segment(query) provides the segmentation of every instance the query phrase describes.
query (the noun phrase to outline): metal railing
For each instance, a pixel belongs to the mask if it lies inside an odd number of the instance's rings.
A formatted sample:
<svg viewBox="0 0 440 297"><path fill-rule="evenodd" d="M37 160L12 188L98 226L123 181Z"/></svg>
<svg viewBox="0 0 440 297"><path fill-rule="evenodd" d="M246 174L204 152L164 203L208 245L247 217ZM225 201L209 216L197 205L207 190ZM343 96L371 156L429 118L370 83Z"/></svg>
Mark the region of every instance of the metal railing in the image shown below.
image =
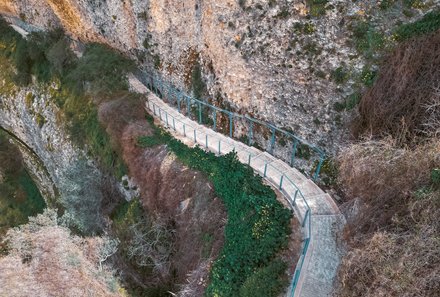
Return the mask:
<svg viewBox="0 0 440 297"><path fill-rule="evenodd" d="M297 215L303 229L303 244L300 256L296 265L291 285L290 296L295 296L295 292L297 287L304 262L311 240L311 218L312 214L311 209L300 189L287 174L271 164L268 160L261 160L262 156L261 152L231 139L210 133L206 128L189 124L183 120L184 115L174 116L154 103L148 101L147 106L153 113L157 117L166 125L166 127L180 133L185 137L190 138L196 143L208 150L212 151L218 155L226 154L234 150L241 162L247 164L256 170L259 174L273 185L279 189ZM260 168L255 164L261 161Z"/></svg>
<svg viewBox="0 0 440 297"><path fill-rule="evenodd" d="M195 116L199 124L208 124L203 122L203 118L212 120L211 126L214 131L218 130L217 118L221 115L226 119L229 128L227 132L230 138L234 138L234 124L239 120L247 126L247 143L250 147L254 142L254 131L257 125L266 128L270 133L270 140L268 145L264 150L273 155L275 150L277 137L281 136L284 142L288 141L291 145L290 157L286 161L293 167L298 158L301 158L300 150L304 150L304 145L310 151L314 152L317 157L316 167L310 174L315 181L319 176L323 162L325 158L325 154L321 149L292 133L277 127L273 124L256 119L246 115L241 115L213 105L205 101L194 98L186 94L181 90L170 83L163 81L160 77L144 72L138 72L136 75L138 79L159 97L174 105L177 109L179 113L186 114L188 117ZM209 115L204 117L204 113L208 108Z"/></svg>

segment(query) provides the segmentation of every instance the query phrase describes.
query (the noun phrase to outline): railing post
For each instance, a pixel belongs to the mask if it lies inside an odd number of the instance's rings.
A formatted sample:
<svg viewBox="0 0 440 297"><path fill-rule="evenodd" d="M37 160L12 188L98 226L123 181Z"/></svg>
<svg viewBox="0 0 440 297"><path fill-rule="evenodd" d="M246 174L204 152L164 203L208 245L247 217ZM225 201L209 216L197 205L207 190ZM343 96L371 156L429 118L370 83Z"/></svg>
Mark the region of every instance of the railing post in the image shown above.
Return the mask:
<svg viewBox="0 0 440 297"><path fill-rule="evenodd" d="M266 162L264 169L264 175L262 176L266 177L267 169L268 164Z"/></svg>
<svg viewBox="0 0 440 297"><path fill-rule="evenodd" d="M154 103L153 104L153 111L154 115L158 115L156 113L156 107Z"/></svg>
<svg viewBox="0 0 440 297"><path fill-rule="evenodd" d="M198 109L199 113L199 124L202 124L202 109L201 104L202 103L198 102L198 105L199 109L198 107L199 111Z"/></svg>
<svg viewBox="0 0 440 297"><path fill-rule="evenodd" d="M319 175L324 159L324 158L321 154L320 158L317 168L314 175L313 180L316 181Z"/></svg>
<svg viewBox="0 0 440 297"><path fill-rule="evenodd" d="M310 209L306 209L308 210L306 211L304 219L302 223L302 227L304 227L308 216L310 215Z"/></svg>
<svg viewBox="0 0 440 297"><path fill-rule="evenodd" d="M298 143L298 141L299 140L295 139L293 145L291 157L291 167L293 167L294 162L296 154L297 147Z"/></svg>
<svg viewBox="0 0 440 297"><path fill-rule="evenodd" d="M159 117L161 121L162 119L161 109L159 107Z"/></svg>
<svg viewBox="0 0 440 297"><path fill-rule="evenodd" d="M251 155L249 152L248 160L248 164L250 167L251 159Z"/></svg>
<svg viewBox="0 0 440 297"><path fill-rule="evenodd" d="M229 131L230 129L229 134L230 138L232 138L233 132L233 116L231 112L229 112L229 129L230 127Z"/></svg>
<svg viewBox="0 0 440 297"><path fill-rule="evenodd" d="M279 189L282 190L282 186L283 182L284 174L283 174L280 179Z"/></svg>
<svg viewBox="0 0 440 297"><path fill-rule="evenodd" d="M296 204L297 195L299 190L298 189L295 191L293 203Z"/></svg>
<svg viewBox="0 0 440 297"><path fill-rule="evenodd" d="M307 252L310 242L310 235L309 233L309 237L305 239L304 243L303 254L305 256Z"/></svg>
<svg viewBox="0 0 440 297"><path fill-rule="evenodd" d="M194 129L194 140L196 144L197 142L196 133L196 129Z"/></svg>
<svg viewBox="0 0 440 297"><path fill-rule="evenodd" d="M172 119L173 119L173 127L174 131L176 131L175 120L174 116Z"/></svg>
<svg viewBox="0 0 440 297"><path fill-rule="evenodd" d="M183 127L184 137L186 137L186 127L185 123L183 123Z"/></svg>
<svg viewBox="0 0 440 297"><path fill-rule="evenodd" d="M216 109L214 109L213 112L213 117L214 125L213 130L216 131L217 118L216 113Z"/></svg>
<svg viewBox="0 0 440 297"><path fill-rule="evenodd" d="M221 152L221 140L219 140L218 145L218 153L220 156Z"/></svg>
<svg viewBox="0 0 440 297"><path fill-rule="evenodd" d="M206 148L208 148L208 134L206 134Z"/></svg>
<svg viewBox="0 0 440 297"><path fill-rule="evenodd" d="M168 116L168 114L165 110L165 114L167 127L169 127Z"/></svg>

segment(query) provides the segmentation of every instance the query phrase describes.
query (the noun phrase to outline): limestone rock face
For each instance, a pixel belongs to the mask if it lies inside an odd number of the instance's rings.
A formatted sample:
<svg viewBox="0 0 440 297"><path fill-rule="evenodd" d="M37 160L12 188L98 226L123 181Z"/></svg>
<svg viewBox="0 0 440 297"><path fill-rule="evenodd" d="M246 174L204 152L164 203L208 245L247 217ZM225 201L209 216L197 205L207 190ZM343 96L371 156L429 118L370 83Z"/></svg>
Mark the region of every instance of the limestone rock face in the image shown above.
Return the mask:
<svg viewBox="0 0 440 297"><path fill-rule="evenodd" d="M59 111L51 96L51 92L56 92L58 86L54 82L49 88L35 85L24 88L14 87L9 94L0 94L0 126L14 136L23 154L24 160L37 185L50 206L55 207L62 205L69 212L68 217L73 224L87 232L97 228L100 223L99 211L99 203L103 198L100 183L103 177L96 164L89 159L86 153L72 143L62 123ZM88 215L95 218L90 224L86 221ZM0 79L0 88L4 86ZM80 206L76 201L83 201Z"/></svg>
<svg viewBox="0 0 440 297"><path fill-rule="evenodd" d="M72 37L87 41L103 42L126 53L181 88L191 91L191 75L195 64L201 65L203 79L207 86L207 97L219 106L227 106L238 112L271 122L282 128L292 131L329 152L334 152L344 140L343 124L350 114L335 111L334 104L342 101L354 92L356 83L350 79L343 85L336 85L330 74L341 65L350 73L360 73L365 62L350 42L352 37L350 21L367 17L384 28L391 28L390 22L410 21L410 17L394 15L378 8L377 1L352 1L330 0L324 6L316 8L307 6L306 1L294 0L275 1L259 0L185 0L0 0L0 12L18 17L28 23L44 28L62 26ZM434 6L440 3L432 0ZM415 17L419 16L424 12L420 11Z"/></svg>

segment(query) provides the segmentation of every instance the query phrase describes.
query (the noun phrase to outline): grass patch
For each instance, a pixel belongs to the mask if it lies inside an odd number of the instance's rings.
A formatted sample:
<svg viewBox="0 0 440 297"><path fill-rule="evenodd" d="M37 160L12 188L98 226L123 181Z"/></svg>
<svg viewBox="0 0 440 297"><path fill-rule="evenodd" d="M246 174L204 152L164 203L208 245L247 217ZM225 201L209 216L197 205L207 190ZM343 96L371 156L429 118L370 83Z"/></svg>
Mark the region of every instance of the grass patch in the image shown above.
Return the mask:
<svg viewBox="0 0 440 297"><path fill-rule="evenodd" d="M313 17L320 17L325 15L327 10L326 6L328 2L328 0L307 0L306 2L309 9L309 15Z"/></svg>
<svg viewBox="0 0 440 297"><path fill-rule="evenodd" d="M270 187L263 185L261 177L257 176L249 166L240 163L234 153L219 157L205 151L198 147L190 148L156 127L155 136L139 137L138 145L148 147L162 143L167 144L168 149L174 153L186 165L191 168L205 173L214 186L217 195L222 198L228 213L228 221L225 231L225 244L211 271L211 282L206 291L207 296L240 296L240 290L246 282L265 284L276 284L285 272L280 270L269 275L264 273L257 273L262 269L275 265L277 252L286 247L290 231L289 222L292 214L278 202L273 191ZM262 287L253 293L267 296L277 296L283 287L278 285L276 289L268 291ZM158 135L157 140L151 140ZM152 118L148 117L151 124Z"/></svg>
<svg viewBox="0 0 440 297"><path fill-rule="evenodd" d="M349 77L349 73L345 67L344 66L340 66L331 72L331 77L335 82L337 84L341 84L345 83L348 79Z"/></svg>
<svg viewBox="0 0 440 297"><path fill-rule="evenodd" d="M428 13L421 19L412 23L406 24L400 26L395 30L394 35L395 39L400 42L407 40L411 38L430 33L436 31L440 29L440 11L433 11Z"/></svg>
<svg viewBox="0 0 440 297"><path fill-rule="evenodd" d="M240 290L240 297L257 297L278 296L279 294L289 283L285 275L283 275L287 268L287 264L279 260L271 262L268 266L259 269L250 277L246 281L243 285ZM279 277L274 280L274 275Z"/></svg>
<svg viewBox="0 0 440 297"><path fill-rule="evenodd" d="M377 31L371 23L364 21L360 21L355 24L351 28L353 35L354 46L358 52L368 59L372 58L381 50L385 47L385 37L383 33L379 31Z"/></svg>

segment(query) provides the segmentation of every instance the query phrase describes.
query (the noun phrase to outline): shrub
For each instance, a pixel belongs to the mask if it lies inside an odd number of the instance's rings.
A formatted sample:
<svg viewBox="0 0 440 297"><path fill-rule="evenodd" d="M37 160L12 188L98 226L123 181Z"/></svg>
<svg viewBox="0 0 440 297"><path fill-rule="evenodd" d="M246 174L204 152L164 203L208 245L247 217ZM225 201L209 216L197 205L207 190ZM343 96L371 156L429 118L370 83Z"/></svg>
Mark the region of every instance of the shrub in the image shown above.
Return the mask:
<svg viewBox="0 0 440 297"><path fill-rule="evenodd" d="M376 78L377 74L377 72L375 71L370 69L369 67L365 66L362 70L361 74L360 75L360 79L365 86L370 87L372 86Z"/></svg>
<svg viewBox="0 0 440 297"><path fill-rule="evenodd" d="M243 285L240 290L240 297L257 297L278 296L282 293L283 289L288 285L288 281L285 274L287 267L286 263L279 260L275 260L267 266L258 270L252 276L247 279ZM274 277L278 275L278 278Z"/></svg>
<svg viewBox="0 0 440 297"><path fill-rule="evenodd" d="M385 47L385 38L383 33L376 30L373 25L367 22L361 21L354 24L351 29L353 33L353 37L354 45L358 52L364 56L369 59L373 58L377 53Z"/></svg>
<svg viewBox="0 0 440 297"><path fill-rule="evenodd" d="M309 146L305 144L300 144L297 148L296 156L299 158L305 159L306 160L310 160L310 159L312 155L311 151Z"/></svg>
<svg viewBox="0 0 440 297"><path fill-rule="evenodd" d="M161 68L162 64L160 57L157 53L156 55L153 56L154 66L155 69L159 70Z"/></svg>
<svg viewBox="0 0 440 297"><path fill-rule="evenodd" d="M422 35L436 31L440 29L440 12L438 9L437 11L433 11L426 14L423 18L419 20L409 24L405 24L400 26L395 30L394 35L397 41L402 41L407 40L413 37L417 37Z"/></svg>
<svg viewBox="0 0 440 297"><path fill-rule="evenodd" d="M331 78L338 84L342 84L348 80L349 76L348 72L345 68L344 66L340 66L334 70L331 74Z"/></svg>
<svg viewBox="0 0 440 297"><path fill-rule="evenodd" d="M309 14L313 17L319 17L325 15L327 10L326 6L328 2L328 0L307 0L306 2L309 9Z"/></svg>
<svg viewBox="0 0 440 297"><path fill-rule="evenodd" d="M122 90L128 89L128 85L126 77L126 73L133 69L134 65L132 62L117 52L104 45L98 44L88 44L81 59L79 59L75 68L67 74L63 82L68 86L70 90L76 94L83 94L86 90L95 93L102 93L106 94ZM87 82L88 89L85 88Z"/></svg>
<svg viewBox="0 0 440 297"><path fill-rule="evenodd" d="M345 106L346 110L351 110L355 107L357 106L361 99L361 94L357 92L355 93L353 93L346 98L345 101Z"/></svg>
<svg viewBox="0 0 440 297"><path fill-rule="evenodd" d="M316 29L313 23L309 22L304 23L298 22L294 24L293 28L295 33L300 34L305 34L309 35L313 34L316 30Z"/></svg>
<svg viewBox="0 0 440 297"><path fill-rule="evenodd" d="M379 5L379 8L382 10L386 10L390 8L395 4L396 0L382 0Z"/></svg>
<svg viewBox="0 0 440 297"><path fill-rule="evenodd" d="M36 119L36 122L39 127L40 128L44 127L43 126L46 122L46 120L42 114L38 113L36 115L35 121Z"/></svg>

